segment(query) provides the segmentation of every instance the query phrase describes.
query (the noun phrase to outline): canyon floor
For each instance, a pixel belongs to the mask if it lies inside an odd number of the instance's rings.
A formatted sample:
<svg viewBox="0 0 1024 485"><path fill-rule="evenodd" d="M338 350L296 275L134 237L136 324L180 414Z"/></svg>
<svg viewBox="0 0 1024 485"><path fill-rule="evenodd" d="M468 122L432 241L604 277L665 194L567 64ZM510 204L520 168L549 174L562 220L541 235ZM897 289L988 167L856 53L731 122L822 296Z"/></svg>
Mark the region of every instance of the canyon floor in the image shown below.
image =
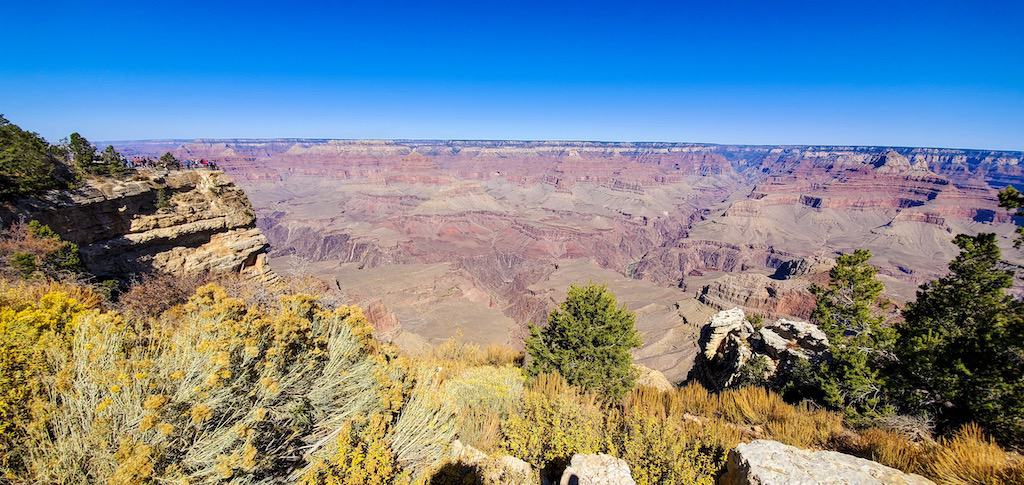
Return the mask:
<svg viewBox="0 0 1024 485"><path fill-rule="evenodd" d="M572 283L605 283L636 316L645 344L636 353L637 360L679 382L692 365L698 329L718 308L740 306L753 314L807 318L814 304L808 286L824 281L832 260L843 251L870 248L890 297L898 304L912 297L917 285L942 274L956 251L951 239L958 233L996 232L1008 258L1019 264L1017 251L1012 248L1013 221L1009 213L998 208L997 189L1024 181L1021 153L941 149L865 147L753 147L686 144L567 142L501 142L282 140L121 142L115 145L129 156L154 156L168 150L183 158L215 160L245 190L257 212L257 223L271 242L271 265L282 274L315 274L364 307L380 334L409 349L422 349L451 337L482 343L520 344L528 322L542 322Z"/></svg>

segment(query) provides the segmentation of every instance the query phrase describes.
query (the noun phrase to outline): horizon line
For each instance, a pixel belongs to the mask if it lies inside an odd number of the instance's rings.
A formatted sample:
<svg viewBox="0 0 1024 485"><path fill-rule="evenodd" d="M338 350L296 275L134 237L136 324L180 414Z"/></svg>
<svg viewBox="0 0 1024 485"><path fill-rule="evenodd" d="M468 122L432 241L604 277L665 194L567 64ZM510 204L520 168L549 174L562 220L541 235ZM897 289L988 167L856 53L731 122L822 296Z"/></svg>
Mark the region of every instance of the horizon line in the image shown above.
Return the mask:
<svg viewBox="0 0 1024 485"><path fill-rule="evenodd" d="M489 138L369 138L301 137L272 137L268 138L252 137L225 137L221 138L201 137L192 138L155 138L98 140L93 144L154 143L193 142L266 142L270 141L311 142L327 142L331 141L348 142L418 143L478 143L482 142L501 143L549 143L553 144L564 143L616 144L623 145L653 145L764 148L798 148L821 147L861 149L922 149L1001 153L1012 153L1024 155L1024 149L1001 149L933 146L852 144L795 144L791 143L781 144L716 143L681 141L624 141L569 139L511 139Z"/></svg>

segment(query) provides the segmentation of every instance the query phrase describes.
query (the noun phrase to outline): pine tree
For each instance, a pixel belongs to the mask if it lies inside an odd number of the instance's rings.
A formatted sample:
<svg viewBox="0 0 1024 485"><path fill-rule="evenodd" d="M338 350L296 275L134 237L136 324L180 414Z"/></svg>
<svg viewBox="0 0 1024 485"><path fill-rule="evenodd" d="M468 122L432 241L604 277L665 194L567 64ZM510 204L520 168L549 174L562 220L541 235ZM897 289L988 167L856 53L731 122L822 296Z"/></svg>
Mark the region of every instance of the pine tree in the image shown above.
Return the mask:
<svg viewBox="0 0 1024 485"><path fill-rule="evenodd" d="M891 411L886 399L886 380L883 370L892 362L895 331L887 322L881 309L885 302L880 298L885 286L876 279L876 269L868 263L871 252L862 249L839 257L835 266L830 272L830 284L827 288L815 287L811 289L818 301L810 319L829 337L831 358L814 368L814 376L820 391L818 398L831 407L845 411L849 417L854 419L875 417Z"/></svg>
<svg viewBox="0 0 1024 485"><path fill-rule="evenodd" d="M47 142L37 134L23 130L0 115L0 200L49 189L58 188L63 185L58 178L59 166Z"/></svg>
<svg viewBox="0 0 1024 485"><path fill-rule="evenodd" d="M169 170L174 169L180 169L180 163L173 154L169 152L165 152L159 159L158 165L162 168Z"/></svg>
<svg viewBox="0 0 1024 485"><path fill-rule="evenodd" d="M79 171L83 173L95 173L95 168L92 162L95 156L96 148L87 139L75 131L69 138L69 149L74 162Z"/></svg>
<svg viewBox="0 0 1024 485"><path fill-rule="evenodd" d="M115 150L113 146L109 145L101 152L101 159L103 163L103 169L107 175L118 176L125 174L127 170L120 154Z"/></svg>
<svg viewBox="0 0 1024 485"><path fill-rule="evenodd" d="M573 284L568 290L566 300L549 314L547 326L542 329L534 325L530 326L530 335L526 340L526 349L530 359L527 371L532 375L557 371L571 384L587 389L595 390L610 398L620 397L632 388L635 377L630 350L643 344L635 328L635 315L623 306L618 306L615 297L606 287L597 285L578 286Z"/></svg>
<svg viewBox="0 0 1024 485"><path fill-rule="evenodd" d="M898 351L904 398L911 410L929 414L935 417L940 428L948 430L974 420L1005 444L1024 447L1024 304L1005 292L1013 286L1014 274L1003 266L994 233L974 236L959 235L954 240L961 252L949 265L950 274L921 286L914 301L904 311L905 322L900 326Z"/></svg>
<svg viewBox="0 0 1024 485"><path fill-rule="evenodd" d="M1018 217L1024 217L1024 194L1019 191L1012 186L1008 186L999 193L999 206L1003 208L1010 209L1015 211L1014 215ZM1017 235L1014 246L1020 248L1024 241L1024 227L1018 227L1016 231Z"/></svg>

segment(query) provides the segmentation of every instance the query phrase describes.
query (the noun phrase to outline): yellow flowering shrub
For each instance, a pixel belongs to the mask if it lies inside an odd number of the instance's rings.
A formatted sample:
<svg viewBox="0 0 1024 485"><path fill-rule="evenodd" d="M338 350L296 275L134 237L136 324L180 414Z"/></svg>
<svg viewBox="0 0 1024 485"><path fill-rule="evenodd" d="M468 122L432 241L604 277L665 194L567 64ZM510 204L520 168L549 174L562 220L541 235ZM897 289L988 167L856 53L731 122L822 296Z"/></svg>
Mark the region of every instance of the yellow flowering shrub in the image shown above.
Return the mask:
<svg viewBox="0 0 1024 485"><path fill-rule="evenodd" d="M629 463L632 474L638 485L673 484L688 484L713 485L720 469L724 466L727 451L701 439L700 424L672 419L663 419L638 412L617 413L610 410L606 423L608 451Z"/></svg>
<svg viewBox="0 0 1024 485"><path fill-rule="evenodd" d="M47 367L43 354L49 346L64 346L65 330L79 314L85 311L87 307L64 291L52 291L40 294L27 285L9 285L4 282L0 284L0 470L6 470L16 465L21 453L20 447L23 440L21 428L28 425L30 417L30 402L39 390L39 379L52 371ZM66 375L61 377L63 386L69 385ZM47 285L47 288L57 289L61 287Z"/></svg>
<svg viewBox="0 0 1024 485"><path fill-rule="evenodd" d="M524 391L519 410L502 423L503 449L507 454L520 458L537 468L544 468L553 463L565 463L575 453L595 453L601 450L603 419L603 412L594 395L580 393L556 374L539 375Z"/></svg>
<svg viewBox="0 0 1024 485"><path fill-rule="evenodd" d="M388 418L379 415L375 415L357 430L353 419L344 423L335 442L337 447L334 453L317 459L301 478L300 483L311 485L401 484L409 482L408 474L399 474L397 463L386 439L388 432Z"/></svg>
<svg viewBox="0 0 1024 485"><path fill-rule="evenodd" d="M7 464L7 476L14 482L105 482L138 483L146 480L204 482L223 480L255 481L301 475L311 462L321 463L337 443L338 429L365 416L377 416L370 427L389 436L381 445L370 444L374 477L401 472L389 447L405 443L392 430L402 428L403 406L418 409L407 365L392 350L373 339L370 325L357 307L321 308L312 296L290 295L269 309L250 306L213 284L200 287L189 301L146 321L126 320L117 314L90 310L59 292L31 304L0 294L2 388L3 446L18 446L19 462ZM434 405L431 423L440 425L441 434L430 435L444 450L454 431L443 431L444 410ZM409 462L410 470L422 464ZM25 429L24 436L10 434Z"/></svg>

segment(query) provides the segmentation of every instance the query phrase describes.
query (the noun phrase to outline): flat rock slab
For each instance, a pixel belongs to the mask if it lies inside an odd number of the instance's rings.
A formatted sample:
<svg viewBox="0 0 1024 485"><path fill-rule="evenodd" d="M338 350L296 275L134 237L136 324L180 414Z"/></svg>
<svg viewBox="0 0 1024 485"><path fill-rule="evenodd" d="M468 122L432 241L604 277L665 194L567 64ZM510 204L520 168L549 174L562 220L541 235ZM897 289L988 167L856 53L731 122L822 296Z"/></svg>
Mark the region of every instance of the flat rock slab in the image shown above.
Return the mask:
<svg viewBox="0 0 1024 485"><path fill-rule="evenodd" d="M570 466L566 468L562 475L559 485L637 485L632 476L628 465L624 460L605 454L576 454L571 459Z"/></svg>
<svg viewBox="0 0 1024 485"><path fill-rule="evenodd" d="M757 440L737 446L729 453L726 472L719 480L719 485L834 484L866 484L922 485L935 483L919 475L911 474L868 460L832 451L815 451L805 450L770 440Z"/></svg>

